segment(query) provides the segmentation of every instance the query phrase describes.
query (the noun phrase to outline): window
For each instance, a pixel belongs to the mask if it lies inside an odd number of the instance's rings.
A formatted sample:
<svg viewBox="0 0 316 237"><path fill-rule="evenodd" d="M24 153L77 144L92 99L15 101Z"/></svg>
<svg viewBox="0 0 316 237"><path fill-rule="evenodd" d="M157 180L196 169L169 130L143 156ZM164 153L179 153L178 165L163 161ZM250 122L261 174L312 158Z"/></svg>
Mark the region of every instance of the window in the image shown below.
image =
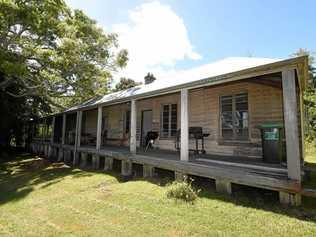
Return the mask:
<svg viewBox="0 0 316 237"><path fill-rule="evenodd" d="M129 133L130 129L130 113L131 115L130 111L126 111L125 118L125 133Z"/></svg>
<svg viewBox="0 0 316 237"><path fill-rule="evenodd" d="M228 140L247 140L248 138L248 93L239 93L241 94L222 96L220 97L221 115L221 134L223 139Z"/></svg>
<svg viewBox="0 0 316 237"><path fill-rule="evenodd" d="M177 104L167 104L162 106L162 129L161 136L164 137L172 137L176 135L177 129Z"/></svg>

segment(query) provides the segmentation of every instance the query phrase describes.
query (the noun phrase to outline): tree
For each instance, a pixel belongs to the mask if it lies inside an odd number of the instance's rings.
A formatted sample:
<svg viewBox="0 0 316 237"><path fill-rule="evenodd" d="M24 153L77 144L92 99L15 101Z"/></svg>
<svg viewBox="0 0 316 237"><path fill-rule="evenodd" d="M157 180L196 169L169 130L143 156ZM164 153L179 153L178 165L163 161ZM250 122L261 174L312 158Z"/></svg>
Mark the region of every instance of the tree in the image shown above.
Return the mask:
<svg viewBox="0 0 316 237"><path fill-rule="evenodd" d="M0 84L1 90L12 97L38 96L51 105L58 108L80 102L97 95L106 93L106 80L111 76L111 72L126 65L127 59L127 50L118 51L117 34L106 34L97 26L95 21L86 16L81 10L72 11L63 0L27 0L1 0L0 5L0 72L4 75ZM17 94L8 89L16 84L20 90Z"/></svg>
<svg viewBox="0 0 316 237"><path fill-rule="evenodd" d="M309 72L309 78L307 87L310 88L315 88L316 86L316 73L315 62L315 58L313 55L313 53L306 49L300 48L298 51L293 54L293 56L308 56Z"/></svg>
<svg viewBox="0 0 316 237"><path fill-rule="evenodd" d="M127 50L119 50L117 34L106 34L101 28L97 26L96 22L88 17L81 10L71 10L63 0L0 0L0 108L7 113L1 115L0 141L8 139L3 134L13 133L17 129L12 119L27 120L33 117L44 115L84 101L93 97L107 93L106 80L111 77L111 73L125 66L127 62Z"/></svg>
<svg viewBox="0 0 316 237"><path fill-rule="evenodd" d="M309 60L309 78L304 94L304 99L305 115L305 122L306 122L305 126L307 134L307 138L308 140L312 140L316 139L316 74L316 70L314 65L315 61L315 59L311 52L305 49L300 48L297 52L292 55L296 56L300 56L307 55Z"/></svg>
<svg viewBox="0 0 316 237"><path fill-rule="evenodd" d="M121 79L120 77L120 80L118 84L117 83L114 90L113 90L114 92L128 89L136 86L141 85L141 83L137 82L134 81L134 80L127 78L122 77Z"/></svg>

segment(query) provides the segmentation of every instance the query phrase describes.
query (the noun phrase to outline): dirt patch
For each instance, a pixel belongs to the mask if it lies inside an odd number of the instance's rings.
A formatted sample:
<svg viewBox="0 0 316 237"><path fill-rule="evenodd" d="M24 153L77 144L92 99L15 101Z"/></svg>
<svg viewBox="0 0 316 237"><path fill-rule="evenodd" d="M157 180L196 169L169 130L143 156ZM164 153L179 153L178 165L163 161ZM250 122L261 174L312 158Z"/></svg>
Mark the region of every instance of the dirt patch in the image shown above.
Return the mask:
<svg viewBox="0 0 316 237"><path fill-rule="evenodd" d="M59 168L70 167L61 162L58 163L51 163L51 167L54 168Z"/></svg>
<svg viewBox="0 0 316 237"><path fill-rule="evenodd" d="M29 170L31 171L36 170L43 169L51 165L51 164L52 163L47 160L41 158L37 158L39 159L32 160L22 165L24 166L20 168L23 168L25 170Z"/></svg>
<svg viewBox="0 0 316 237"><path fill-rule="evenodd" d="M177 230L171 230L168 234L169 237L180 237L187 236Z"/></svg>

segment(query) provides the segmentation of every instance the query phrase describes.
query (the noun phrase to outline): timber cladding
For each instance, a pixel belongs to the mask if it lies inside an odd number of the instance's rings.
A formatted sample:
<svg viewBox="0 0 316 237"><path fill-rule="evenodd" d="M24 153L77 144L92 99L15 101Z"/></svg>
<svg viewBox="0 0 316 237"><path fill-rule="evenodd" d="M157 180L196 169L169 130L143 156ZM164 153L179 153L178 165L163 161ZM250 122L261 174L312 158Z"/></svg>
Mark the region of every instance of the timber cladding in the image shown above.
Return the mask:
<svg viewBox="0 0 316 237"><path fill-rule="evenodd" d="M216 154L239 155L244 155L257 157L261 157L260 132L256 127L263 122L283 122L282 90L274 87L248 82L240 82L229 85L225 85L214 87L204 88L190 93L189 104L189 126L202 126L204 130L210 134L205 143L207 152ZM239 94L240 93L247 93L248 97L249 127L248 140L244 142L233 141L233 142L223 140L221 135L220 112L220 96Z"/></svg>
<svg viewBox="0 0 316 237"><path fill-rule="evenodd" d="M107 107L104 107L103 110L102 114L104 119L103 124L103 130L107 130L107 138L114 139L121 139L125 138L124 130L125 126L124 123L125 117L125 113L128 109L129 111L129 106L126 104L118 104L120 105L115 105Z"/></svg>
<svg viewBox="0 0 316 237"><path fill-rule="evenodd" d="M205 132L211 135L205 138L205 148L208 154L235 155L239 155L253 157L261 157L261 144L260 131L255 127L264 122L279 122L283 123L283 112L282 89L266 85L250 82L242 82L217 86L200 88L189 91L189 126L201 126ZM221 138L220 108L220 96L238 94L241 93L248 93L249 131L247 141L226 141ZM175 138L172 137L166 138L161 137L162 106L168 104L177 104L177 128L180 129L180 93L170 94L137 101L137 124L136 129L137 141L137 145L140 146L141 129L142 111L148 110L152 110L152 129L159 132L160 137L156 144L160 149L166 149L175 150ZM125 119L126 111L130 110L130 104L120 104L103 108L103 117L105 117L104 126L108 131L107 137L115 139L128 139L129 135L124 133ZM194 147L195 141L190 139L190 147ZM96 119L97 115L93 114L94 119L90 119L96 124ZM129 145L127 140L123 145Z"/></svg>
<svg viewBox="0 0 316 237"><path fill-rule="evenodd" d="M250 82L240 82L237 83L205 88L190 90L189 95L189 126L201 126L205 132L210 133L210 136L205 139L205 148L208 154L241 155L256 157L261 157L260 131L255 127L264 122L283 122L283 114L282 89ZM221 138L220 111L220 96L225 95L237 94L244 92L248 94L249 128L249 140L241 142L236 141L230 142L223 142ZM146 110L153 110L153 130L161 132L161 112L163 104L178 104L177 116L178 128L180 128L180 93L175 94L168 95L142 100L137 102L137 139L139 142L141 127L141 111ZM174 138L160 138L156 144L162 149L174 149ZM194 147L194 141L190 139L190 146Z"/></svg>
<svg viewBox="0 0 316 237"><path fill-rule="evenodd" d="M104 134L105 129L107 132L107 138L112 139L123 139L127 136L124 134L125 124L124 125L125 117L125 112L130 110L130 106L126 104L118 104L120 105L115 105L103 107L102 114L102 137ZM83 122L83 131L96 135L97 127L97 110L95 109L93 110L89 110L85 111L86 117ZM122 144L119 141L118 144Z"/></svg>
<svg viewBox="0 0 316 237"><path fill-rule="evenodd" d="M95 136L96 136L97 130L97 109L95 109L91 110L83 111L82 129L82 132L85 133L91 134Z"/></svg>
<svg viewBox="0 0 316 237"><path fill-rule="evenodd" d="M143 100L137 101L137 127L136 129L138 146L140 144L142 116L142 111L148 110L152 110L152 125L153 131L157 131L161 133L161 126L162 106L169 104L177 104L177 121L178 129L181 122L180 117L180 93L173 93L175 94L170 94ZM174 150L174 138L161 138L160 134L160 138L156 144L162 149L169 149Z"/></svg>

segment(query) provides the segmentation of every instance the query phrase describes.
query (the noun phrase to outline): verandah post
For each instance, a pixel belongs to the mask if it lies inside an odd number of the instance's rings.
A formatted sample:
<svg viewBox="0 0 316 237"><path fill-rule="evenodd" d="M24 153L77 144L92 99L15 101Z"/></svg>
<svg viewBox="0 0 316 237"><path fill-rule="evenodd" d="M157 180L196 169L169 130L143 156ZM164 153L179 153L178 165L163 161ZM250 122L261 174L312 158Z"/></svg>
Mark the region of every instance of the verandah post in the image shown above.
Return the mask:
<svg viewBox="0 0 316 237"><path fill-rule="evenodd" d="M79 140L80 138L80 134L79 136L81 129L79 131L80 126L81 116L82 112L81 111L77 111L76 116L76 122L75 137L74 154L73 164L74 166L78 164L78 144L80 144Z"/></svg>
<svg viewBox="0 0 316 237"><path fill-rule="evenodd" d="M282 84L283 92L284 114L285 130L287 161L288 173L288 177L297 181L301 181L301 170L299 136L298 128L297 107L297 98L295 82L295 69L290 69L292 70L287 70L282 72Z"/></svg>
<svg viewBox="0 0 316 237"><path fill-rule="evenodd" d="M66 115L64 112L63 116L62 131L62 145L65 145L65 139L66 125Z"/></svg>
<svg viewBox="0 0 316 237"><path fill-rule="evenodd" d="M188 118L188 89L182 89L181 92L181 140L180 159L182 161L188 161L189 159L189 137Z"/></svg>
<svg viewBox="0 0 316 237"><path fill-rule="evenodd" d="M51 158L49 159L54 158L54 152L55 154L54 150L55 148L53 147L54 139L55 122L55 116L53 116L52 119L51 129L52 129L51 133L50 142L48 146L49 147L48 152L48 157Z"/></svg>
<svg viewBox="0 0 316 237"><path fill-rule="evenodd" d="M284 117L285 128L286 150L287 164L288 174L288 178L295 180L301 185L301 167L300 150L300 146L298 124L297 98L295 76L295 69L290 69L282 71L282 85L283 95ZM301 195L296 193L290 193L280 192L280 202L286 204L294 205L296 206L301 204Z"/></svg>
<svg viewBox="0 0 316 237"><path fill-rule="evenodd" d="M78 129L77 132L78 130L77 139L77 148L79 148L81 144L81 139L82 123L82 118L83 112L81 111L79 111L78 125Z"/></svg>
<svg viewBox="0 0 316 237"><path fill-rule="evenodd" d="M137 122L136 124L137 118L137 109L136 102L137 101L133 100L131 102L131 118L130 135L130 151L132 154L136 154L136 135L136 128Z"/></svg>
<svg viewBox="0 0 316 237"><path fill-rule="evenodd" d="M63 147L65 144L65 137L66 133L65 135L66 129L66 115L64 112L63 116L62 127L62 138L60 150L59 153L60 151L59 158L58 157L59 161L62 161L64 158L64 147Z"/></svg>
<svg viewBox="0 0 316 237"><path fill-rule="evenodd" d="M100 150L101 146L102 125L102 106L98 106L98 110L97 123L97 132L96 149L99 150Z"/></svg>
<svg viewBox="0 0 316 237"><path fill-rule="evenodd" d="M55 116L53 116L52 121L52 129L50 143L53 144L54 143L54 139L55 125L55 119L56 121Z"/></svg>

